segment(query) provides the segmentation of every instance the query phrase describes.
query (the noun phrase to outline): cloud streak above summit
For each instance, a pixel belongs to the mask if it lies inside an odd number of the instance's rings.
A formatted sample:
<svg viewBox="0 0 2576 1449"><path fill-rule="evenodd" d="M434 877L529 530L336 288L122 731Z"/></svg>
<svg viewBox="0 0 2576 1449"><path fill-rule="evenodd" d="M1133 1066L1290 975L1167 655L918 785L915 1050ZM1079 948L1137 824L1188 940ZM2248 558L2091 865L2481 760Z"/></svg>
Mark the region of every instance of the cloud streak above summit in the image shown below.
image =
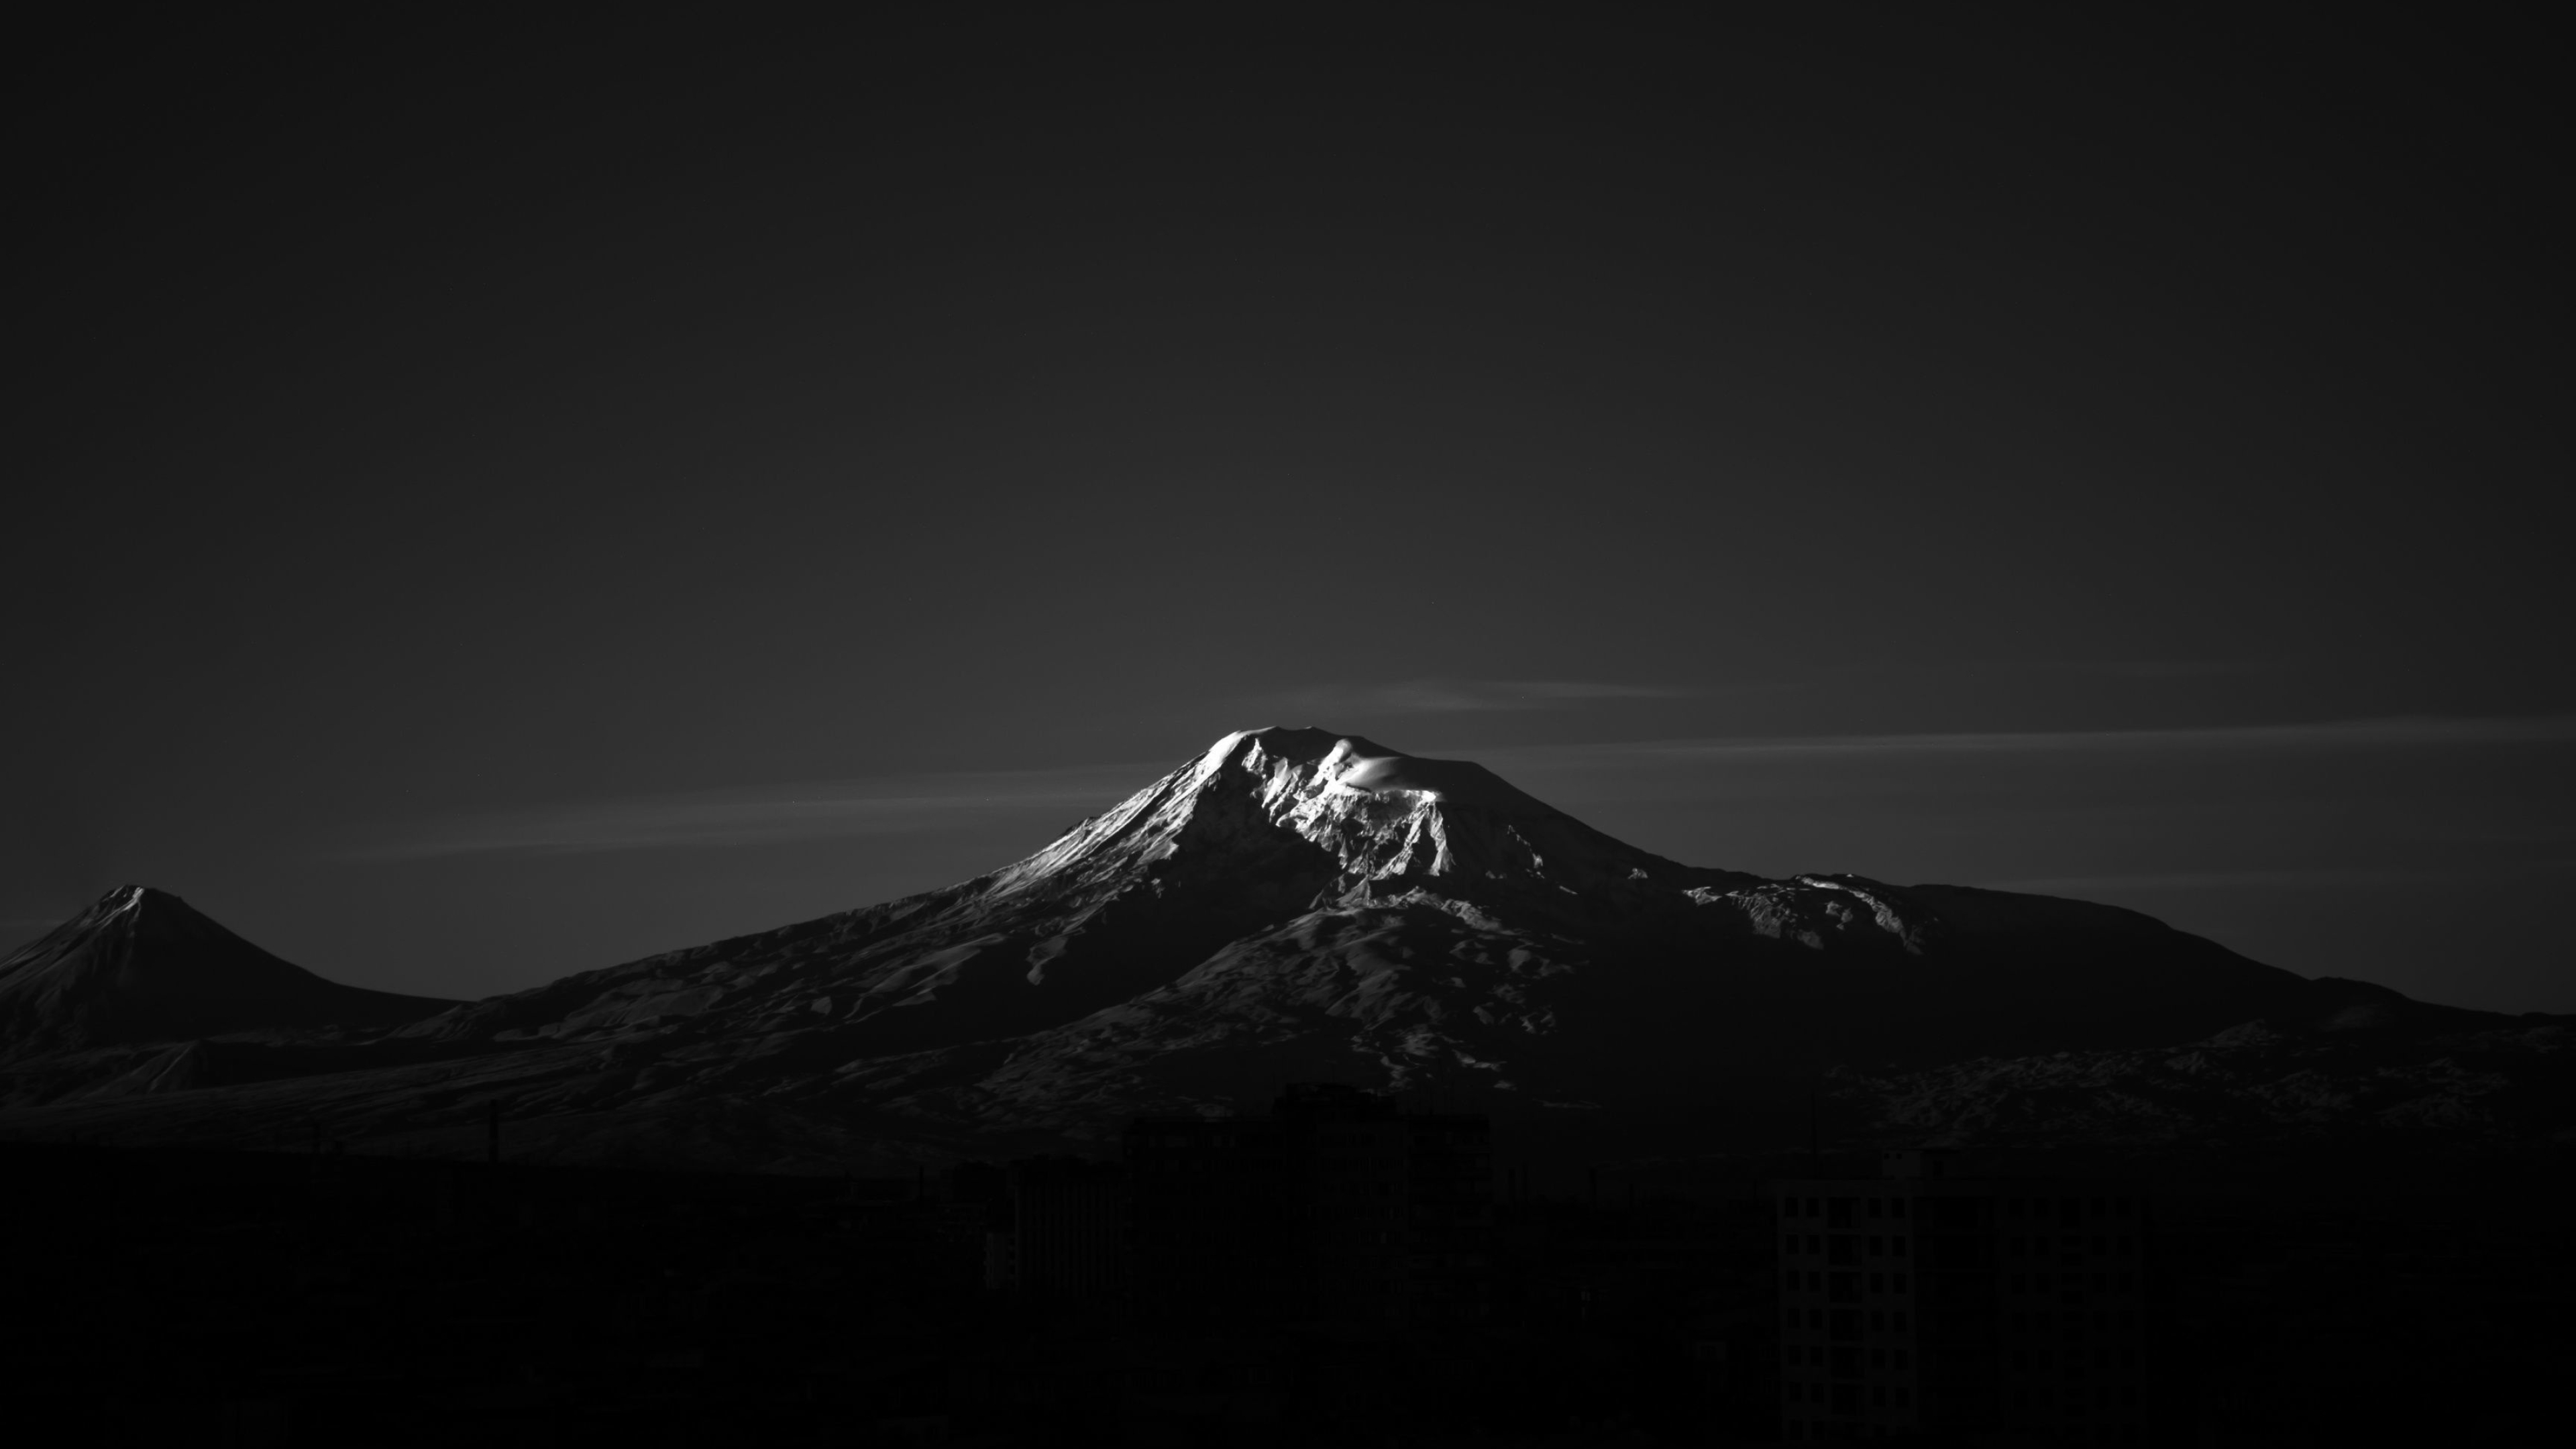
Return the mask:
<svg viewBox="0 0 2576 1449"><path fill-rule="evenodd" d="M2114 893L2247 890L2332 890L2377 886L2398 887L2505 878L2524 879L2576 869L2576 860L2554 859L2520 863L2507 870L2484 864L2413 867L2294 868L2217 871L2162 871L1984 880L1977 884L2000 890L2078 897Z"/></svg>
<svg viewBox="0 0 2576 1449"><path fill-rule="evenodd" d="M886 776L570 802L538 809L450 819L348 852L352 858L391 860L502 853L560 855L632 850L724 848L861 836L925 833L1016 814L1093 810L1116 802L1170 768L1167 763L1069 767L1065 769Z"/></svg>
<svg viewBox="0 0 2576 1449"><path fill-rule="evenodd" d="M2478 718L2404 717L2257 725L2078 731L2011 731L1682 739L1530 747L1487 752L1494 759L1542 760L1549 765L1636 764L1660 758L1677 761L1779 756L2030 755L2067 753L2304 750L2343 748L2450 747L2576 742L2576 715Z"/></svg>
<svg viewBox="0 0 2576 1449"><path fill-rule="evenodd" d="M1658 700L1696 697L1709 691L1578 680L1473 680L1424 678L1371 685L1324 685L1246 701L1252 709L1286 709L1320 721L1370 715L1544 710L1610 701Z"/></svg>

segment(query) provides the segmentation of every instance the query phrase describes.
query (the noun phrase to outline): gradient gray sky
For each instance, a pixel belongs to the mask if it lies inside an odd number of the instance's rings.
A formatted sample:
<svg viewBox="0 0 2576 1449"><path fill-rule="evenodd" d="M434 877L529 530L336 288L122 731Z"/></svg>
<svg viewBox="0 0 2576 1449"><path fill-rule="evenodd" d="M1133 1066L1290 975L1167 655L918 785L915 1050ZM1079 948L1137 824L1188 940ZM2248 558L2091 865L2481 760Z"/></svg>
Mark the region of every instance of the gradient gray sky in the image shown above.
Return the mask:
<svg viewBox="0 0 2576 1449"><path fill-rule="evenodd" d="M0 534L9 707L0 717L0 914L26 935L122 880L168 887L291 960L360 984L472 995L939 884L999 866L1233 728L1307 723L1478 760L1618 836L1695 863L2052 889L2137 906L2278 964L2482 1006L2576 1011L2556 906L2576 851L2566 534L2566 234L2545 196L2567 161L2533 46L2512 36L2156 19L2079 31L2047 11L1753 8L1712 29L1420 6L1222 31L1104 11L889 18L826 34L646 18L501 36L427 17L398 33L103 28L21 60L40 168L21 279L23 447Z"/></svg>

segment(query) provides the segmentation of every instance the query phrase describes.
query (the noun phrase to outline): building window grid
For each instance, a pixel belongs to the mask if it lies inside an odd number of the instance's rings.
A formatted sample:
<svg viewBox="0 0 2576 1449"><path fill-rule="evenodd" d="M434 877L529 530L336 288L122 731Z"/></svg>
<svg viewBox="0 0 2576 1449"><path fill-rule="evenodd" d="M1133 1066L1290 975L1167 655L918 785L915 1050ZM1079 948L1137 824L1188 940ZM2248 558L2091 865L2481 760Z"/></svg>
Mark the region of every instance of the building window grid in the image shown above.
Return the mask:
<svg viewBox="0 0 2576 1449"><path fill-rule="evenodd" d="M1979 1234L1988 1245L1981 1255L1971 1252L1970 1261L1979 1264L1997 1289L2006 1287L2007 1276L1996 1271L1997 1260L2012 1254L2000 1226L2011 1217L2059 1219L2053 1225L2065 1229L2064 1256L2079 1264L2086 1262L2088 1245L2093 1259L2135 1257L2135 1239L2125 1232L2076 1235L2070 1230L2080 1223L2087 1226L2106 1216L2135 1219L2137 1198L2123 1195L2052 1196L1979 1194L1963 1181L1955 1185L1954 1192L1963 1190L1973 1199L1983 1198L1983 1212L1963 1206L1956 1222ZM2068 1287L2060 1291L2053 1280L2059 1275L2011 1275L2011 1292L2062 1291L2073 1301L2080 1301L2089 1280L2096 1294L2125 1294L2134 1291L2134 1274L2067 1274ZM2093 1364L2095 1371L2125 1375L2138 1361L2134 1345L2104 1345L2097 1347ZM1851 1207L1860 1222L1877 1215L1883 1222L1901 1212L1902 1197L1860 1193L1861 1201L1888 1204L1887 1209ZM2098 1312L2095 1332L2125 1334L2135 1331L2135 1310ZM1782 1199L1785 1214L1793 1203L1811 1217L1818 1214L1820 1200L1802 1196ZM1905 1350L1889 1349L1885 1371L1872 1356L1872 1372L1895 1372L1893 1365L1904 1361ZM1892 1256L1905 1250L1902 1238L1891 1239L1884 1254L1875 1243L1867 1249L1872 1257ZM2099 1385L2104 1406L2119 1401L2112 1384ZM1807 1310L1808 1331L1820 1329L1820 1310ZM1790 1308L1783 1320L1794 1332L1799 1322L1798 1310ZM2033 1238L2033 1255L2047 1256L2046 1240ZM1887 1287L1894 1290L1902 1280L1890 1272ZM1905 1315L1893 1313L1890 1320L1901 1330ZM1792 1424L1793 1437L1807 1437L1802 1426ZM1892 1406L1905 1400L1891 1392L1885 1401ZM2128 1384L2128 1403L2134 1405L2135 1387ZM1991 1402L2009 1402L2010 1395L1998 1395ZM1871 1332L1879 1332L1877 1317L1872 1315ZM1807 1284L1812 1292L1815 1276L1810 1273ZM2079 1375L2083 1370L2070 1364L2069 1370ZM2022 1278L2035 1280L2025 1288Z"/></svg>

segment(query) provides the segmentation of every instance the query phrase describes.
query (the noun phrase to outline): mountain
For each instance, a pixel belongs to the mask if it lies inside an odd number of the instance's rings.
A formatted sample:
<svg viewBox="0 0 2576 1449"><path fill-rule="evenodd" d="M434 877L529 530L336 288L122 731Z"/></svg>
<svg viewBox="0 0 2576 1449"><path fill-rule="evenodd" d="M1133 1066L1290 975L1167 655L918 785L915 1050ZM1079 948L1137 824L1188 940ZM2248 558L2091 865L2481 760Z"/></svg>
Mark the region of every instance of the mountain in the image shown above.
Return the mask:
<svg viewBox="0 0 2576 1449"><path fill-rule="evenodd" d="M0 1129L143 1140L298 1142L313 1120L385 1150L460 1151L481 1101L506 1100L520 1149L580 1160L689 1160L839 1171L855 1159L1100 1146L1132 1114L1259 1110L1286 1080L1342 1080L1491 1112L1567 1153L1687 1140L1783 1143L1818 1129L1810 1114L1833 1112L1836 1130L1921 1130L1940 1092L1907 1076L2056 1053L2150 1053L2260 1020L2295 1029L2386 1006L2393 994L2361 983L2300 979L2133 912L2053 898L1821 874L1778 880L1672 862L1605 836L1471 763L1423 759L1331 732L1274 728L1237 733L1020 862L950 888L557 980L367 1034L344 1031L125 1068L136 1085L13 1115ZM2442 1029L2477 1028L2489 1014L2459 1012Z"/></svg>
<svg viewBox="0 0 2576 1449"><path fill-rule="evenodd" d="M0 961L0 1059L145 1043L189 1040L247 1031L391 1027L457 1006L453 1001L380 992L338 984L280 960L163 891L130 885L109 892L86 911Z"/></svg>

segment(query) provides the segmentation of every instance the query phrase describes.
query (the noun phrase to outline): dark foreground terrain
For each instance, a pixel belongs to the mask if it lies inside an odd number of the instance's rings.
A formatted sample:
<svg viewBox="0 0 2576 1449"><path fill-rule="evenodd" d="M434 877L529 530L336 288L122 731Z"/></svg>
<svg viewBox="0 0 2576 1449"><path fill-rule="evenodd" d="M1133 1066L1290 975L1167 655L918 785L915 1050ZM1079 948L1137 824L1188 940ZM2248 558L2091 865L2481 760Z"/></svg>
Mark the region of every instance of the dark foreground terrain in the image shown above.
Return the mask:
<svg viewBox="0 0 2576 1449"><path fill-rule="evenodd" d="M1118 1290L1047 1295L985 1287L989 1230L1011 1214L1005 1174L970 1163L908 1181L619 1171L377 1158L12 1145L0 1149L8 1239L0 1352L10 1422L44 1445L1709 1444L1772 1442L1781 1429L1773 1176L1861 1175L1862 1161L1700 1161L1608 1167L1574 1193L1532 1199L1503 1171L1488 1258L1490 1310L1482 1322L1412 1327L1251 1316L1218 1281L1158 1316ZM2128 1442L2207 1446L2551 1443L2576 1334L2576 1253L2566 1233L2567 1163L2425 1153L2403 1159L2322 1153L2113 1163L2152 1182L2146 1249L2148 1408Z"/></svg>

